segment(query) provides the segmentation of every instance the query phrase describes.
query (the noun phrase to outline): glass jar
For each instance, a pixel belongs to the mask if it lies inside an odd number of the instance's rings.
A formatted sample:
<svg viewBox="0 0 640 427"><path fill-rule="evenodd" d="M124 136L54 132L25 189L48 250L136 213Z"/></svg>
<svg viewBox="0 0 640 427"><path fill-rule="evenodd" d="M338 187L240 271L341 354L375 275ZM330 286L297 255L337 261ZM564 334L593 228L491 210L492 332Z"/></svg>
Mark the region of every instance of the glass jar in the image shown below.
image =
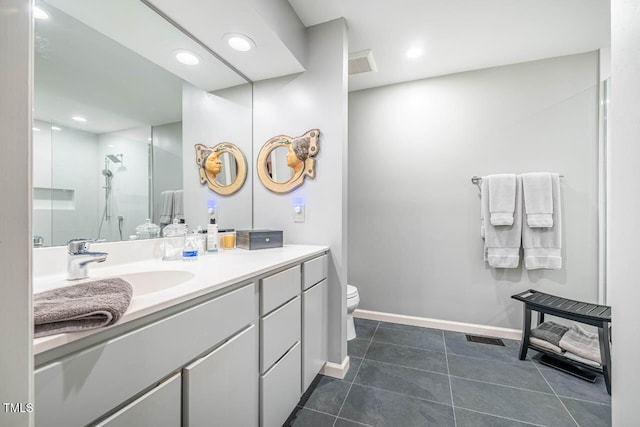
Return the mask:
<svg viewBox="0 0 640 427"><path fill-rule="evenodd" d="M163 230L163 236L165 237L164 244L164 253L163 260L178 260L182 258L182 252L185 244L185 240L187 232L187 226L179 223L178 219L174 217L173 223L166 226Z"/></svg>
<svg viewBox="0 0 640 427"><path fill-rule="evenodd" d="M236 240L235 229L220 229L218 232L218 247L222 249L235 249Z"/></svg>
<svg viewBox="0 0 640 427"><path fill-rule="evenodd" d="M136 233L137 239L147 239L156 238L160 236L160 228L158 225L151 223L151 219L146 219L144 224L142 224L136 227Z"/></svg>

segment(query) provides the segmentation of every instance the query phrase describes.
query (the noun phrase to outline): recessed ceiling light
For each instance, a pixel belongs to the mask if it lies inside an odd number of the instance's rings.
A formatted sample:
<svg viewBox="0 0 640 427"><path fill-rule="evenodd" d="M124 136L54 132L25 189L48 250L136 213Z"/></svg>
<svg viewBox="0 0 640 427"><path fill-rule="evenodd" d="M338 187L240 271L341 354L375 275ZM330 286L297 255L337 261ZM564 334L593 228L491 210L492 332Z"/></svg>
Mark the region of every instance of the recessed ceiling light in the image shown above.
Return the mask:
<svg viewBox="0 0 640 427"><path fill-rule="evenodd" d="M197 55L192 52L185 50L179 50L181 51L176 51L175 56L176 60L183 64L192 66L200 63L200 60Z"/></svg>
<svg viewBox="0 0 640 427"><path fill-rule="evenodd" d="M44 10L37 6L33 6L33 15L35 19L42 20L47 20L50 18L49 17L48 13L44 11Z"/></svg>
<svg viewBox="0 0 640 427"><path fill-rule="evenodd" d="M413 59L422 56L423 52L423 50L419 47L413 47L409 49L406 52L407 57Z"/></svg>
<svg viewBox="0 0 640 427"><path fill-rule="evenodd" d="M87 122L87 119L81 116L73 116L72 119L73 120L75 121L84 123Z"/></svg>
<svg viewBox="0 0 640 427"><path fill-rule="evenodd" d="M250 50L255 47L255 43L252 39L245 35L237 33L227 33L223 37L231 48L238 51L245 52Z"/></svg>
<svg viewBox="0 0 640 427"><path fill-rule="evenodd" d="M36 132L38 132L41 130L39 128L35 127L33 127L32 130Z"/></svg>
<svg viewBox="0 0 640 427"><path fill-rule="evenodd" d="M150 137L146 139L148 139L148 141L152 141L152 138Z"/></svg>
<svg viewBox="0 0 640 427"><path fill-rule="evenodd" d="M51 129L55 131L59 131L63 130L61 128L56 126L52 126Z"/></svg>

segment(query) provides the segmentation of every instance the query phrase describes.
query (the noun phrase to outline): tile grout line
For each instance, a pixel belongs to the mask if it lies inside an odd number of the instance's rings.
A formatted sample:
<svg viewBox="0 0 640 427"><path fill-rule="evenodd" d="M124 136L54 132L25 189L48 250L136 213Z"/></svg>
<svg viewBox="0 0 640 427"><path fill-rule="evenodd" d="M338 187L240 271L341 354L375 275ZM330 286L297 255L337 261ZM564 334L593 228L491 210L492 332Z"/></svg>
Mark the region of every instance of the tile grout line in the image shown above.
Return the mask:
<svg viewBox="0 0 640 427"><path fill-rule="evenodd" d="M532 423L514 418L507 417L484 412L473 409L463 408L465 407L459 407L461 410L480 414L485 415L496 418L505 419L511 421L516 421L516 422L537 427L548 427L541 424Z"/></svg>
<svg viewBox="0 0 640 427"><path fill-rule="evenodd" d="M453 416L454 423L454 427L457 427L457 423L455 411L455 407L452 389L452 385L451 376L449 368L448 354L447 351L446 338L443 330L442 332L441 330L444 348L445 358L447 370L447 378L449 383L450 389L451 404Z"/></svg>
<svg viewBox="0 0 640 427"><path fill-rule="evenodd" d="M310 408L302 406L298 406L298 409L302 409L318 413L336 418L342 419L350 422L369 427L373 427L373 426L353 420L347 418L341 417L336 416L336 415L325 412L312 408ZM336 421L333 422L337 422L337 419Z"/></svg>
<svg viewBox="0 0 640 427"><path fill-rule="evenodd" d="M557 394L554 389L546 378L543 374L538 366L531 359L531 362L536 368L547 384L553 392L555 396L560 402L562 406L569 415L576 425L576 426L580 427L579 424L568 409L562 400Z"/></svg>
<svg viewBox="0 0 640 427"><path fill-rule="evenodd" d="M426 369L416 368L411 366L394 363L373 359L369 358L371 359L367 359L368 361L392 366L401 368L414 370L427 373L442 375L447 376L448 374L444 372L440 372L428 370Z"/></svg>
<svg viewBox="0 0 640 427"><path fill-rule="evenodd" d="M366 356L366 354L373 341L373 338L378 329L380 322L378 322L374 331L370 339L366 349L364 353L360 364L357 370L354 375L353 379L351 382L341 406L337 414L336 419L331 427L334 427L342 410L357 376Z"/></svg>

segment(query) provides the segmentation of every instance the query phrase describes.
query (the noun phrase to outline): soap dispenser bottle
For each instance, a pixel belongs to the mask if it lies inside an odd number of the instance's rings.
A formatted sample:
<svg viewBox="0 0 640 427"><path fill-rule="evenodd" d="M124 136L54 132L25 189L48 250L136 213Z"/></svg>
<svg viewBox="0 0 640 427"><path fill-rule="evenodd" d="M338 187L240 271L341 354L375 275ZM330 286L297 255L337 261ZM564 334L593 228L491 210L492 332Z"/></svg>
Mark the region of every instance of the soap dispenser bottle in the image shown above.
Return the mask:
<svg viewBox="0 0 640 427"><path fill-rule="evenodd" d="M218 245L218 228L216 224L215 218L211 218L210 223L207 228L207 251L210 253L217 252L218 250L217 243Z"/></svg>

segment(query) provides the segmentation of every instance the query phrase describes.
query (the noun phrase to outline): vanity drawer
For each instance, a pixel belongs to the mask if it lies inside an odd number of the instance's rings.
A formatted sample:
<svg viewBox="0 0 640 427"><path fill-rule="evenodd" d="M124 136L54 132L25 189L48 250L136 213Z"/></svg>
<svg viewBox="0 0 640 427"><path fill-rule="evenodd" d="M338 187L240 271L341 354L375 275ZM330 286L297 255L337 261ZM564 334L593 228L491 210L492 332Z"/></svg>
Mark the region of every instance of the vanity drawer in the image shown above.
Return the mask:
<svg viewBox="0 0 640 427"><path fill-rule="evenodd" d="M271 276L264 278L260 280L260 314L265 315L294 297L300 293L301 273L301 269L299 265Z"/></svg>
<svg viewBox="0 0 640 427"><path fill-rule="evenodd" d="M274 311L260 320L261 345L260 372L262 373L269 369L292 345L301 339L301 296L297 297L285 305Z"/></svg>
<svg viewBox="0 0 640 427"><path fill-rule="evenodd" d="M176 370L241 329L255 321L255 285L251 284L151 324L62 359L38 369L35 373L35 416L36 426L70 426L87 425Z"/></svg>
<svg viewBox="0 0 640 427"><path fill-rule="evenodd" d="M295 407L299 400L301 395L300 391L301 371L301 352L299 341L285 356L264 375L260 378L260 427L281 427Z"/></svg>
<svg viewBox="0 0 640 427"><path fill-rule="evenodd" d="M327 255L324 255L303 263L303 273L304 277L303 284L303 290L307 289L319 282L327 278L328 270L328 259Z"/></svg>
<svg viewBox="0 0 640 427"><path fill-rule="evenodd" d="M181 424L181 375L177 374L165 382L159 385L141 397L98 424L94 427L179 427Z"/></svg>

